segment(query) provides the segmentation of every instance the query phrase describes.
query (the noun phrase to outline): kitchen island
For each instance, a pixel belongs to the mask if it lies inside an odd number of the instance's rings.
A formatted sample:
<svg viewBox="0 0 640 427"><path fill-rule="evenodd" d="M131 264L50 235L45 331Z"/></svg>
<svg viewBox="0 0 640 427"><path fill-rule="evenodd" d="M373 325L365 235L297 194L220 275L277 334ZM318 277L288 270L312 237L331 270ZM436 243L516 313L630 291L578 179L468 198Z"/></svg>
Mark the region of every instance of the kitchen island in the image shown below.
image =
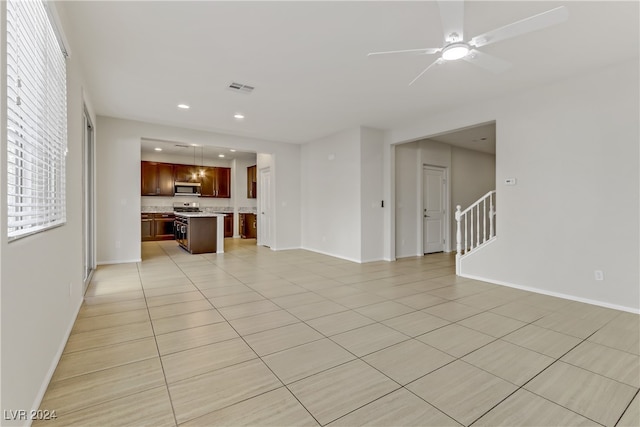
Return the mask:
<svg viewBox="0 0 640 427"><path fill-rule="evenodd" d="M224 220L225 214L221 214L202 212L175 212L175 234L176 240L180 246L192 254L207 253L224 253Z"/></svg>

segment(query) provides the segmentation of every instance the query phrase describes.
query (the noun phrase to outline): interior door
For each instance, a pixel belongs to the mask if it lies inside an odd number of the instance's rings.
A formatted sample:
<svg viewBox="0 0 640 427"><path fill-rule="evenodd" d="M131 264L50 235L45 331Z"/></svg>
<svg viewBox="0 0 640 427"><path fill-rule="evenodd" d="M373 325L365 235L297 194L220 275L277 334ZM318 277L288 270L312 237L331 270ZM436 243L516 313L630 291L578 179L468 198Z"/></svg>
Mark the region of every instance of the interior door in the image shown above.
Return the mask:
<svg viewBox="0 0 640 427"><path fill-rule="evenodd" d="M260 169L260 178L258 182L259 188L258 195L259 199L258 218L258 243L263 246L271 247L272 242L271 229L271 193L270 189L271 185L271 177L270 168Z"/></svg>
<svg viewBox="0 0 640 427"><path fill-rule="evenodd" d="M445 170L441 168L425 166L423 169L423 249L425 254L439 252L443 252L445 245L445 199L446 189Z"/></svg>

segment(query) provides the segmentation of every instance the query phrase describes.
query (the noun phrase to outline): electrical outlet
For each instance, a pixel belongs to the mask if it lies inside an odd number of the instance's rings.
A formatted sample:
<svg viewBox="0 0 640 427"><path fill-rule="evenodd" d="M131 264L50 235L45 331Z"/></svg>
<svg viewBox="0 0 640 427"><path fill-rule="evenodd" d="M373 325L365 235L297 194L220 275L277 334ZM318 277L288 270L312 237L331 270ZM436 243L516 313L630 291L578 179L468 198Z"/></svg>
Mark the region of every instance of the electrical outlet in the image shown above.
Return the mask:
<svg viewBox="0 0 640 427"><path fill-rule="evenodd" d="M115 241L115 248L117 249L121 248L121 242L119 241Z"/></svg>
<svg viewBox="0 0 640 427"><path fill-rule="evenodd" d="M597 281L603 281L604 279L604 274L602 270L595 270L594 273L594 279Z"/></svg>

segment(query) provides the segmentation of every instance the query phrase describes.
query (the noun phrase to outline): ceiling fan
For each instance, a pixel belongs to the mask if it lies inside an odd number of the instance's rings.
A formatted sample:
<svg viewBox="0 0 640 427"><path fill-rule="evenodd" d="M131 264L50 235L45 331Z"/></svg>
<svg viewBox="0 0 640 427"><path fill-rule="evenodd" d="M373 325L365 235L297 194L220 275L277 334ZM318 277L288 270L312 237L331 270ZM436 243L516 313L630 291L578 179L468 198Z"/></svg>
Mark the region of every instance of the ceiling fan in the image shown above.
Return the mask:
<svg viewBox="0 0 640 427"><path fill-rule="evenodd" d="M368 56L395 54L440 54L440 56L409 83L410 86L434 66L442 64L448 61L464 60L494 72L503 72L512 65L508 62L477 50L477 48L561 23L568 19L568 9L562 6L531 16L474 37L466 41L463 36L464 8L464 1L442 1L437 2L439 7L441 20L444 31L444 46L439 48L426 48L376 52L369 53Z"/></svg>

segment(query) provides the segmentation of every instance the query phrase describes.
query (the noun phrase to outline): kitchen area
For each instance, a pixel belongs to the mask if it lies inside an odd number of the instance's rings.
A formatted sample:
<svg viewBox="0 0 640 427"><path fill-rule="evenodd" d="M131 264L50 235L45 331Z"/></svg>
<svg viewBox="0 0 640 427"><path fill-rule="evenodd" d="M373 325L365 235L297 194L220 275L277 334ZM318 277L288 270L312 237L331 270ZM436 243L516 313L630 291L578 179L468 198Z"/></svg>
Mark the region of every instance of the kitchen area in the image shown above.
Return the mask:
<svg viewBox="0 0 640 427"><path fill-rule="evenodd" d="M256 154L209 146L143 139L141 143L141 162L140 166L141 180L141 241L175 240L182 249L192 254L209 253L224 253L224 239L240 238L257 240L257 179Z"/></svg>

